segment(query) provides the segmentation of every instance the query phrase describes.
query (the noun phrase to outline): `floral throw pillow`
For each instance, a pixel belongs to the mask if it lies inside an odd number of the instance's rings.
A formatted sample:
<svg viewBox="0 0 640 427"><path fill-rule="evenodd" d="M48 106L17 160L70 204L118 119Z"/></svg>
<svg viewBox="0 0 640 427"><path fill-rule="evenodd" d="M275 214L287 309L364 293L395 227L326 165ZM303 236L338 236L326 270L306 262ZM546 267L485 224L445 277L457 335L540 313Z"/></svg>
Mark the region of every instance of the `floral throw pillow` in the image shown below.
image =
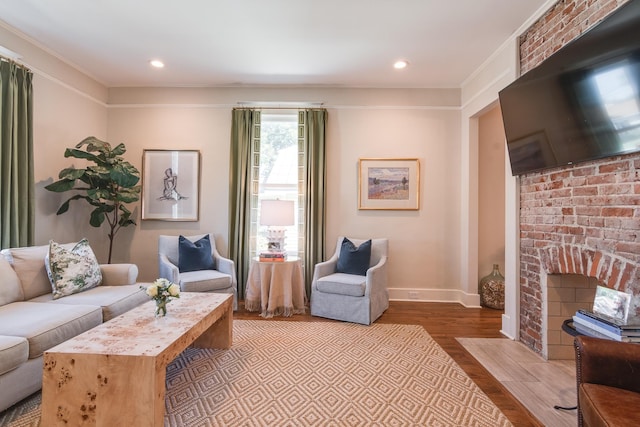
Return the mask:
<svg viewBox="0 0 640 427"><path fill-rule="evenodd" d="M88 240L85 238L81 240L70 250L53 241L49 242L49 251L45 259L45 266L52 286L53 294L53 300L86 290L94 287L100 284L102 280L101 271L97 260L89 244Z"/></svg>

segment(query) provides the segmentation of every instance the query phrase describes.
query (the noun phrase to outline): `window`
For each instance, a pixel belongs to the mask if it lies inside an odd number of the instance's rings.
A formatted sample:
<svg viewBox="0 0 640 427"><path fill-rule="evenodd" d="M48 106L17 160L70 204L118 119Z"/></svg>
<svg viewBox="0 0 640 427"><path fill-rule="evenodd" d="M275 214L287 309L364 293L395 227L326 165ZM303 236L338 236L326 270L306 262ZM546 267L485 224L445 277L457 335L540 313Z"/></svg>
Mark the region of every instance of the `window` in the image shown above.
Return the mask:
<svg viewBox="0 0 640 427"><path fill-rule="evenodd" d="M304 154L299 147L298 116L297 112L281 111L272 112L265 111L261 115L259 144L256 144L256 151L255 155L259 156L259 168L257 172L258 180L254 183L252 202L251 253L251 257L267 249L267 226L260 224L260 208L262 200L289 200L294 202L294 225L285 227L286 239L284 248L289 256L300 256L303 245L303 235L300 231L303 218L300 207L301 196L300 187Z"/></svg>
<svg viewBox="0 0 640 427"><path fill-rule="evenodd" d="M261 234L259 224L259 210L261 200L279 195L294 201L295 209L295 225L291 228L285 250L291 255L297 255L301 260L306 278L306 292L310 292L311 274L315 265L324 259L325 223L325 138L327 114L326 109L264 110L233 108L231 127L231 153L229 226L230 230L229 255L235 261L239 283L246 283L251 260L259 250L265 249L264 244L261 248L258 242L265 241L264 228ZM262 136L262 116L265 116L265 132ZM261 154L265 155L262 173L260 167ZM297 160L292 159L294 155L297 144ZM239 289L239 298L243 297L243 290ZM265 145L261 145L261 139L266 140ZM275 176L287 176L286 180ZM297 168L297 179L294 172Z"/></svg>

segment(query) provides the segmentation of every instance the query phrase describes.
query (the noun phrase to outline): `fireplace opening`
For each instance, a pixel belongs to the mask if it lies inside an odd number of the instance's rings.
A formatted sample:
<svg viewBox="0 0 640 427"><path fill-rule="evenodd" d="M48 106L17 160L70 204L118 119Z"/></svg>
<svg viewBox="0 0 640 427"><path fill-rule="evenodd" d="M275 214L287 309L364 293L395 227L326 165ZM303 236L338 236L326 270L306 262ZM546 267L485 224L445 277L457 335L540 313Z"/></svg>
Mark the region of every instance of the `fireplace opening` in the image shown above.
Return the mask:
<svg viewBox="0 0 640 427"><path fill-rule="evenodd" d="M596 278L578 274L551 274L542 279L543 301L543 326L542 330L543 356L549 360L574 360L573 337L562 330L562 325L565 320L571 318L579 309L592 310L597 285L602 285Z"/></svg>

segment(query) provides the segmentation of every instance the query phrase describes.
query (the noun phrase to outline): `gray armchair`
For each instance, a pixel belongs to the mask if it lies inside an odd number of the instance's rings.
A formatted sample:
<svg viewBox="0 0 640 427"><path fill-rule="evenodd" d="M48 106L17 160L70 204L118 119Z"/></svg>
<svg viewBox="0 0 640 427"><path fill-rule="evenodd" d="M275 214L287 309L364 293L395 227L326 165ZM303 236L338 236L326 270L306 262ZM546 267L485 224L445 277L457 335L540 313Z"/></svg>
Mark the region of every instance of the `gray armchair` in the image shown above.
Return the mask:
<svg viewBox="0 0 640 427"><path fill-rule="evenodd" d="M340 236L337 241L336 251L330 259L315 266L310 299L310 310L312 315L326 318L369 325L379 318L388 307L389 303L387 284L387 267L388 239L372 239L369 267L364 276L337 272L338 262L344 237ZM357 247L367 240L349 238Z"/></svg>
<svg viewBox="0 0 640 427"><path fill-rule="evenodd" d="M216 249L214 236L210 233L192 236L183 236L190 241L195 242L209 235L213 269L198 269L180 272L179 267L179 236L173 236L163 235L159 236L158 251L159 277L167 279L179 285L182 292L206 292L229 293L234 294L234 310L237 310L237 283L234 262L221 256Z"/></svg>

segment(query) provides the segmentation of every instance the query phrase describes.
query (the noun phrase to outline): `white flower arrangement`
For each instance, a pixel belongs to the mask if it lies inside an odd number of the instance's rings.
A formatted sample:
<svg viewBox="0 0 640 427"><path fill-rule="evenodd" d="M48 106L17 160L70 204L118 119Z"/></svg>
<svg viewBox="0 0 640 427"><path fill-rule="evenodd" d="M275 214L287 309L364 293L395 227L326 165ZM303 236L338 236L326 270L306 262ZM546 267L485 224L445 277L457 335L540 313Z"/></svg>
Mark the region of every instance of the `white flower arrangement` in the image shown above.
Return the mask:
<svg viewBox="0 0 640 427"><path fill-rule="evenodd" d="M145 290L146 294L152 298L156 303L156 316L162 316L166 315L166 305L170 300L172 298L180 298L180 289L178 285L164 278L160 278L155 280L152 284L146 287L140 286L141 289Z"/></svg>

